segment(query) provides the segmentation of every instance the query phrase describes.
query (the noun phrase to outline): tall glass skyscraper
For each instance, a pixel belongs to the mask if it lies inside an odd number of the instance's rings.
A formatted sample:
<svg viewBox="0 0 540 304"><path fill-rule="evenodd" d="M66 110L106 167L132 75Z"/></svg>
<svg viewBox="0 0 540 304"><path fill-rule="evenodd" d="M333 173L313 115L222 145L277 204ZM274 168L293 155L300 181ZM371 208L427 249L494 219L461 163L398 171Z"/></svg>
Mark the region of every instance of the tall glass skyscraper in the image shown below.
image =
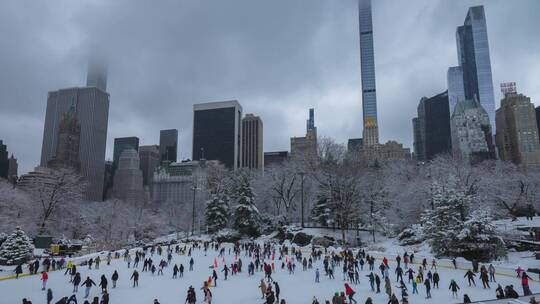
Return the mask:
<svg viewBox="0 0 540 304"><path fill-rule="evenodd" d="M363 145L370 146L377 144L379 140L378 135L377 110L375 71L375 65L373 39L372 13L371 8L371 0L359 0L359 23L360 45L361 69L362 98L364 131L363 129Z"/></svg>
<svg viewBox="0 0 540 304"><path fill-rule="evenodd" d="M448 69L447 76L448 95L449 103L449 113L451 116L454 111L456 104L461 100L465 100L465 96L463 78L463 72L461 66L451 67Z"/></svg>
<svg viewBox="0 0 540 304"><path fill-rule="evenodd" d="M490 58L486 20L483 6L470 7L463 26L458 27L456 33L458 60L463 74L464 94L466 99L472 99L476 98L487 112L489 117L490 123L493 129L495 128L495 105Z"/></svg>

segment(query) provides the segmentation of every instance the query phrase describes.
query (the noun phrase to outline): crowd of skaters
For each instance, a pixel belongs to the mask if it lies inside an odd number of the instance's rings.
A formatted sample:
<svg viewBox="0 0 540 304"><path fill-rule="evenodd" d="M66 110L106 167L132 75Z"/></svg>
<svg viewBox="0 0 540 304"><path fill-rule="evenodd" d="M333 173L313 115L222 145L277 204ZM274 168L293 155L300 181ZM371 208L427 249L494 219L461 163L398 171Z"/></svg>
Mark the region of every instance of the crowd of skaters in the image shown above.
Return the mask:
<svg viewBox="0 0 540 304"><path fill-rule="evenodd" d="M139 265L142 272L148 272L152 275L163 276L166 268L170 266L174 254L180 254L189 256L189 271L193 271L194 260L192 256L192 250L202 250L206 256L209 249L218 252L208 280L204 281L201 288L203 301L210 304L214 298L210 287L216 287L220 272L225 280L242 272L242 254L247 261L247 276L254 276L256 271L264 273L264 279L260 280L258 287L261 292L261 299L267 304L286 304L286 300L281 298L279 284L273 280L272 275L278 267L291 275L295 274L297 264L301 265L303 271L315 271L315 283L321 283L321 270L313 265L322 259L323 272L327 279L334 280L336 269L341 269L344 283L344 290L335 292L330 299L321 303L343 304L357 303L353 286L360 283L360 278L367 277L372 292L381 294L381 283L388 298L388 304L407 303L409 288L413 294L419 294L419 286L423 285L426 299L431 298L431 288L439 289L440 275L437 271L437 262L434 258L430 263L424 258L416 269L414 253L396 256L391 269L389 260L385 257L377 264L376 258L361 250L356 251L346 250L338 253L315 247L306 255L296 247L269 243L262 244L254 243L238 243L228 250L228 255L234 254L235 260L229 265L225 264L226 248L215 242L194 242L182 245L151 246L136 250L133 257L127 249L122 252L109 252L106 257L108 266L113 258L122 258L129 269L134 269L129 278L133 288L137 288L139 283ZM101 256L96 256L88 259L79 266L62 258L56 259L47 257L42 260L38 259L28 264L28 272L36 275L41 266L42 290L46 290L47 303L68 304L77 302L78 286L84 286L84 304L109 304L108 278L101 274L99 285L88 276L83 282L77 267L100 270ZM64 276L69 276L69 284L73 284L73 294L68 297L61 297L57 302L53 302L53 290L47 289L48 271L61 270L65 268ZM465 273L469 286L476 286L475 277L479 276L483 288L491 288L490 283L496 283L496 271L494 265L485 266L473 261L472 268ZM497 298L516 298L518 294L512 285L504 286L498 285L495 292ZM529 276L519 267L516 271L521 281L524 296L531 294L528 284ZM189 304L197 303L197 292L191 285L187 290L185 302ZM183 278L185 268L183 264L172 266L172 279ZM453 298L458 298L460 287L453 278L448 288ZM101 288L101 297L95 297L90 303L88 297L93 286ZM110 278L113 290L120 277L116 269ZM467 294L463 294L463 302L470 304L471 300ZM17 276L22 272L22 264L15 269ZM218 270L218 261L221 257L224 266ZM313 304L320 304L319 299L313 297ZM373 303L372 298L368 297L365 304ZM394 292L394 288L400 291L400 297ZM457 270L455 259L451 262ZM22 303L32 303L24 298ZM368 274L360 275L365 269ZM159 303L159 299L155 299L154 304ZM536 303L533 297L530 303ZM393 283L391 275L396 279Z"/></svg>

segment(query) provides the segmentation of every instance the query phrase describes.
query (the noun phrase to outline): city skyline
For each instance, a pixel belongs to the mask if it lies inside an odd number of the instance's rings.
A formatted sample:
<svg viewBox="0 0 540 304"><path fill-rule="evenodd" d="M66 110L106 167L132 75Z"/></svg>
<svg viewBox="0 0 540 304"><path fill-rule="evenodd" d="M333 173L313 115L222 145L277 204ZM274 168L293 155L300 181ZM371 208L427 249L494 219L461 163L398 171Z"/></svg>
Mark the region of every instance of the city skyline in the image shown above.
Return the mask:
<svg viewBox="0 0 540 304"><path fill-rule="evenodd" d="M265 151L288 150L290 136L303 133L305 110L314 106L318 114L319 135L335 137L341 143L362 133L360 70L357 0L329 5L317 2L308 8L307 17L295 32L287 34L280 30L270 41L275 48L253 59L252 51L258 50L255 35L238 28L234 22L226 23L223 29L195 28L191 35L223 33L240 37L234 44L218 41L216 54L203 53L195 62L209 58L218 68L214 77L208 69L194 67L186 62L196 57L188 54L209 43L204 39L190 36L193 46L175 44L171 51L161 43L155 50L145 45L146 52L130 53L113 41L122 31L116 28L100 42L110 42L108 89L111 97L106 157L112 159L113 138L134 135L140 137L142 144L157 144L160 129L171 127L186 135L180 137L178 156L182 159L191 157L191 109L193 104L217 100L238 99L246 112L253 112L261 116L269 132L265 136ZM434 95L446 89L446 69L456 63L455 44L455 27L462 23L469 6L485 4L493 75L493 86L498 87L499 82L514 81L520 83L520 91L527 95L537 107L540 102L540 89L533 85L540 80L537 74L539 43L528 36L538 23L514 22L533 10L534 2L521 2L510 10L503 2L463 1L453 4L441 2L414 1L404 7L377 0L373 5L373 23L378 32L375 39L380 140L396 139L412 149L412 130L410 119L415 116L416 106L420 97ZM52 40L41 49L47 55L28 60L30 50L17 55L11 44L2 53L0 63L5 63L0 93L1 138L10 143L10 150L19 160L21 174L38 165L47 92L68 87L85 85L87 41L69 40L71 36L66 34L67 41ZM103 25L94 24L89 20L75 22L73 31L80 31L88 35L109 24L111 15L97 15ZM401 43L400 32L420 27L414 38L431 43L429 49ZM383 21L399 13L406 15L403 10L427 16L426 20L404 20L401 27ZM269 31L280 26L265 18L258 22L252 15L249 20L257 28ZM291 3L292 10L279 18L291 26L302 5ZM190 9L199 14L202 8L196 5L171 8L164 5L149 11L157 14L168 9ZM0 32L12 38L16 31L24 30L35 34L38 29L5 27ZM158 57L176 53L173 72ZM152 75L158 79L147 84L139 71L149 67ZM70 32L64 24L45 23L44 28ZM247 17L254 7L240 1L234 1L246 7L239 15ZM294 38L302 41L286 48L276 45ZM301 59L299 53L314 46L321 50L308 52L308 59ZM285 57L292 57L292 63L269 54L277 51ZM243 68L242 62L257 64L257 71ZM281 11L284 5L276 4L266 7L273 12ZM153 30L171 31L158 21ZM133 46L138 37L125 37L127 45ZM501 95L495 91L495 106L499 107ZM399 44L401 49L398 55L389 56ZM129 59L139 65L133 69L128 68ZM76 13L82 9L74 5L67 7ZM132 10L141 9L141 3L134 3ZM175 88L167 86L166 78L170 78ZM245 54L241 58L231 55L238 51ZM435 28L424 29L431 22L436 23ZM120 13L114 5L110 13ZM188 88L177 83L187 81ZM308 38L300 39L302 34L309 34ZM17 66L22 59L29 62ZM8 13L2 22L9 22ZM14 68L27 72L21 75ZM48 32L54 39L59 39L55 34ZM118 57L122 51L126 59ZM276 72L283 78L276 80ZM44 10L45 15L54 5ZM496 22L501 18L509 22ZM341 117L338 122L331 117Z"/></svg>

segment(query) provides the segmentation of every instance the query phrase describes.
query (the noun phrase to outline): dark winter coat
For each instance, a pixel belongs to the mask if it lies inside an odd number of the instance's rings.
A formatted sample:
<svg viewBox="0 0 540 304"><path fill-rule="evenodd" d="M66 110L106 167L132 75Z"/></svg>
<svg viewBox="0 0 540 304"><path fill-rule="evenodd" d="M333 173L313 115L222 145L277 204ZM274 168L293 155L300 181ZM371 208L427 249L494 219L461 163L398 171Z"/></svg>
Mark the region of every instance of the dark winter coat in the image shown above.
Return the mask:
<svg viewBox="0 0 540 304"><path fill-rule="evenodd" d="M89 278L88 278L81 284L86 287L91 287L93 285L95 286L96 285L94 281Z"/></svg>

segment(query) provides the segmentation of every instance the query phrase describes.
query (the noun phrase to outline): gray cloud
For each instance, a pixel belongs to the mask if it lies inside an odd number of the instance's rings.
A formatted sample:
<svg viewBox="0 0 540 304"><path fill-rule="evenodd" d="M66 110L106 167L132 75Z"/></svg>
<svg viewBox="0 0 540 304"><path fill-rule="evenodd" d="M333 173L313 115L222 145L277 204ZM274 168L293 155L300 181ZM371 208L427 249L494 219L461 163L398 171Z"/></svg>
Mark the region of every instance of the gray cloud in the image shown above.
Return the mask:
<svg viewBox="0 0 540 304"><path fill-rule="evenodd" d="M176 1L64 1L30 2L13 0L0 3L0 136L19 159L23 173L36 165L40 155L47 91L84 84L89 46L97 45L104 49L110 61L108 87L111 97L107 155L111 156L113 138L123 136L138 136L143 144L157 143L160 128L178 128L180 132L180 157L191 157L192 103L238 98L246 113L252 112L262 117L265 125L265 151L289 149L289 137L303 135L308 107L316 107L316 123L321 135L331 136L344 143L347 138L360 136L362 130L358 33L356 1L294 0L257 1L249 0L213 1L188 0ZM468 6L485 4L495 88L502 81L517 81L519 91L529 95L537 105L540 101L540 44L539 35L540 21L533 13L540 11L540 2L534 0L512 1L442 1L427 0L403 1L377 0L373 3L379 117L382 140L395 139L412 146L411 118L415 115L418 99L446 90L446 68L457 64L454 29L463 22Z"/></svg>

